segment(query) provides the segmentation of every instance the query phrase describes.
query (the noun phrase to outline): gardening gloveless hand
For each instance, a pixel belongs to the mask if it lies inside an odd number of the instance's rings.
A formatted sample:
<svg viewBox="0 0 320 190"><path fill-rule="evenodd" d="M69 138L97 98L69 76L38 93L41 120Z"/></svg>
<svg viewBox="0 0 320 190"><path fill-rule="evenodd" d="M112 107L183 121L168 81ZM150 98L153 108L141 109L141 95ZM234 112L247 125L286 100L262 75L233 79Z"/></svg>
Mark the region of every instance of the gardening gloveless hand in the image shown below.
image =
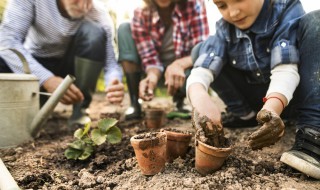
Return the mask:
<svg viewBox="0 0 320 190"><path fill-rule="evenodd" d="M257 115L257 121L263 126L249 136L249 144L250 146L253 150L258 149L275 144L284 134L284 129L285 127L283 122L279 115L271 111L264 109L262 111L261 109Z"/></svg>

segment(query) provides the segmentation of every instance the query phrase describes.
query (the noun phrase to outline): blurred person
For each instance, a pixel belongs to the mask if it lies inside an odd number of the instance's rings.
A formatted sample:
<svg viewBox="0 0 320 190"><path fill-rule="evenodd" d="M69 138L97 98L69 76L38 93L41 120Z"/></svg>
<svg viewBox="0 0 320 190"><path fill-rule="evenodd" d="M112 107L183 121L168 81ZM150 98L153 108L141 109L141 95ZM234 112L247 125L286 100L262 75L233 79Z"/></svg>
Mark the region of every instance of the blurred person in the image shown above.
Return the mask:
<svg viewBox="0 0 320 190"><path fill-rule="evenodd" d="M189 73L192 66L192 62L190 54L193 46L207 38L209 31L204 0L144 0L144 4L134 10L134 14L131 23L124 23L119 26L118 31L119 61L124 69L130 96L131 105L126 111L125 115L126 120L141 118L141 107L138 100L140 98L146 101L151 101L154 97L154 91L160 79L164 76L164 83L167 87L168 94L172 96L176 106L176 110L182 112L189 112L184 106L185 90L185 80ZM142 79L144 73L147 75Z"/></svg>
<svg viewBox="0 0 320 190"><path fill-rule="evenodd" d="M39 78L41 90L50 93L54 92L65 76L69 74L76 76L75 84L71 85L60 101L62 104L73 104L73 113L69 120L69 125L78 124L84 124L91 121L86 111L90 104L92 99L92 93L95 89L97 80L102 69L104 68L104 76L106 88L106 99L112 103L119 103L123 100L124 90L123 85L121 81L122 77L122 71L116 60L112 43L113 37L112 31L113 25L111 18L105 10L103 5L94 0L64 0L50 1L36 0L32 1L24 0L11 0L8 3L4 13L4 18L0 28L0 47L5 50L0 51L0 73L6 72L23 73L23 67L21 62L16 55L7 49L14 49L18 51L26 58L32 73ZM46 101L46 97L40 96L41 105Z"/></svg>

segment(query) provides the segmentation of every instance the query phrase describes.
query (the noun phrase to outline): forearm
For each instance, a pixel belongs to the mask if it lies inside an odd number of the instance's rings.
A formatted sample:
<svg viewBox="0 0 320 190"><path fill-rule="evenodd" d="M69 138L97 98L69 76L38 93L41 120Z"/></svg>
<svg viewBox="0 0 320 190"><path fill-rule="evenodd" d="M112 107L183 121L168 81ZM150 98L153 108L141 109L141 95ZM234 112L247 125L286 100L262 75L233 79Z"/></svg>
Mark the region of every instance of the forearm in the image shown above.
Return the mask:
<svg viewBox="0 0 320 190"><path fill-rule="evenodd" d="M193 65L191 56L185 56L187 57L183 57L175 60L175 64L176 63L185 70L192 67Z"/></svg>
<svg viewBox="0 0 320 190"><path fill-rule="evenodd" d="M194 83L192 84L188 87L187 92L189 99L190 103L194 106L194 104L199 97L205 96L209 96L209 95L205 87L200 83Z"/></svg>
<svg viewBox="0 0 320 190"><path fill-rule="evenodd" d="M153 79L151 80L157 83L159 79L160 79L162 74L161 70L160 70L156 68L150 68L146 70L147 76L147 77Z"/></svg>
<svg viewBox="0 0 320 190"><path fill-rule="evenodd" d="M265 102L265 104L264 104L262 109L266 109L274 112L278 114L279 115L281 114L285 106L288 102L286 97L283 95L279 93L271 93L266 97Z"/></svg>
<svg viewBox="0 0 320 190"><path fill-rule="evenodd" d="M274 111L278 114L280 115L292 98L294 92L299 83L300 78L298 73L298 69L296 64L288 64L284 65L279 65L274 68L271 72L272 73L269 88L266 94L266 101L264 107L263 105L263 109L268 109Z"/></svg>

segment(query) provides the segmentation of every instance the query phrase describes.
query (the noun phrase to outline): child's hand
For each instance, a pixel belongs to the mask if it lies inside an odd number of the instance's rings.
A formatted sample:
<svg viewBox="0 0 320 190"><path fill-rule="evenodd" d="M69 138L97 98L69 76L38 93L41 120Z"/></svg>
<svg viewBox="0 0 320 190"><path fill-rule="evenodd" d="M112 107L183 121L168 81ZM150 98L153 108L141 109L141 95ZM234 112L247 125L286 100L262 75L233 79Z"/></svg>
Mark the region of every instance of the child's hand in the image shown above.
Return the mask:
<svg viewBox="0 0 320 190"><path fill-rule="evenodd" d="M265 109L262 109L257 115L257 121L262 124L262 127L261 127L256 131L249 136L249 144L250 146L253 150L258 149L275 144L284 134L284 130L285 126L282 120L279 116L279 115L275 113Z"/></svg>

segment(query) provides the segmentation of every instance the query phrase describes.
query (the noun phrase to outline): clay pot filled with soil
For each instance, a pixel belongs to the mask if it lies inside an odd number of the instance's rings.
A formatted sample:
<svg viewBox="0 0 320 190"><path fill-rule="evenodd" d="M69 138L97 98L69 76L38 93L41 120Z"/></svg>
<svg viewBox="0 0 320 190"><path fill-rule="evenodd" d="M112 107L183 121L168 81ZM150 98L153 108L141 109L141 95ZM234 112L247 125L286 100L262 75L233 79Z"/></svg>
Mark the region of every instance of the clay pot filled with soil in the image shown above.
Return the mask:
<svg viewBox="0 0 320 190"><path fill-rule="evenodd" d="M130 142L134 149L138 164L143 175L154 175L164 170L165 166L166 158L166 148L167 138L166 133L162 132L150 132L152 133L147 133L135 135L136 136L131 137Z"/></svg>
<svg viewBox="0 0 320 190"><path fill-rule="evenodd" d="M102 112L104 113L100 113L100 119L109 118L113 118L117 120L120 120L121 116L121 113L117 112Z"/></svg>
<svg viewBox="0 0 320 190"><path fill-rule="evenodd" d="M167 134L167 162L171 162L178 157L185 158L187 152L189 147L190 142L192 137L192 133L189 131L184 131L176 129L168 128L166 128L159 131L164 132Z"/></svg>
<svg viewBox="0 0 320 190"><path fill-rule="evenodd" d="M209 145L198 140L196 140L195 143L195 150L196 148L195 155L195 167L198 172L203 175L211 174L215 171L219 170L222 166L227 157L229 156L232 150L230 147L224 148L220 148L212 146Z"/></svg>
<svg viewBox="0 0 320 190"><path fill-rule="evenodd" d="M165 119L166 119L165 115L165 111L163 109L157 108L147 108L145 111L145 124L147 128L154 129L161 128L165 123Z"/></svg>
<svg viewBox="0 0 320 190"><path fill-rule="evenodd" d="M196 129L195 142L195 168L201 175L205 175L210 174L220 169L226 159L232 152L232 148L228 138L227 139L224 135L223 127L220 125L215 125L205 116L200 118L197 116L193 116L193 125Z"/></svg>

